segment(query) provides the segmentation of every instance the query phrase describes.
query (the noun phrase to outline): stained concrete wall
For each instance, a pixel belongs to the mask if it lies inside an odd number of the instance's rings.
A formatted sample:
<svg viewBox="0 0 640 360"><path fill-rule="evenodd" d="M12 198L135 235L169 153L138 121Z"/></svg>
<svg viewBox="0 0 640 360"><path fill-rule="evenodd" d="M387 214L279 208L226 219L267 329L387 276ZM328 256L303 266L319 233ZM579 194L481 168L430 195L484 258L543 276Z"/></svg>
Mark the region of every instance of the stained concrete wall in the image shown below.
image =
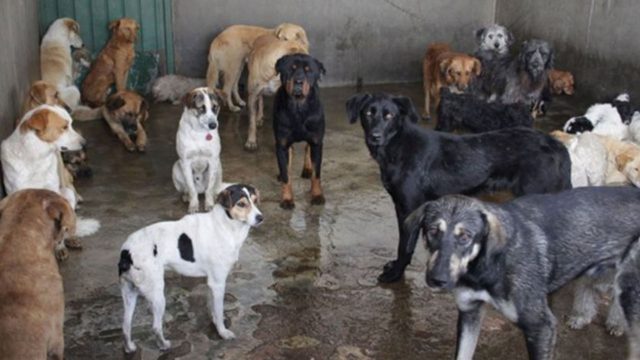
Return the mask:
<svg viewBox="0 0 640 360"><path fill-rule="evenodd" d="M621 91L630 91L640 96L640 82L638 76L640 69L640 42L637 37L640 32L640 23L637 18L640 11L640 3L636 0L535 0L498 0L496 8L496 21L510 28L519 40L535 37L545 39L551 42L557 51L556 68L571 70L576 78L577 94L604 100Z"/></svg>
<svg viewBox="0 0 640 360"><path fill-rule="evenodd" d="M232 24L248 24L272 27L282 22L292 22L301 25L306 29L311 45L310 53L323 62L327 70L323 85L353 84L360 76L365 83L419 81L421 77L421 61L427 44L434 41L446 41L463 51L472 51L474 47L473 31L483 25L493 22L496 0L324 0L316 1L272 0L173 0L176 73L191 76L205 77L207 62L207 53L210 42L220 31Z"/></svg>
<svg viewBox="0 0 640 360"><path fill-rule="evenodd" d="M15 119L19 114L24 96L31 83L40 77L39 56L38 7L38 0L6 0L0 2L0 13L4 17L0 24L0 44L2 44L2 54L0 58L0 139L7 137L13 129Z"/></svg>

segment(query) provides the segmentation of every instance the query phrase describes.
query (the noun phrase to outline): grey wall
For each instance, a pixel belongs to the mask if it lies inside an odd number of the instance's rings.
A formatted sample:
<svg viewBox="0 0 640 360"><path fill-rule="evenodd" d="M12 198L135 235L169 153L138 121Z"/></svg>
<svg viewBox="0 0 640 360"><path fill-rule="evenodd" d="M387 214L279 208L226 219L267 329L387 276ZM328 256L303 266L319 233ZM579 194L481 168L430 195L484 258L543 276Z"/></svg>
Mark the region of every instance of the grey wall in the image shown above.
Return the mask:
<svg viewBox="0 0 640 360"><path fill-rule="evenodd" d="M640 95L640 81L637 75L639 70L640 42L637 37L640 32L640 23L638 19L640 4L637 0L511 0L498 0L496 8L496 21L510 28L519 40L534 37L550 40L557 52L556 68L571 70L576 78L577 94L603 99L625 90L631 91Z"/></svg>
<svg viewBox="0 0 640 360"><path fill-rule="evenodd" d="M474 47L472 32L481 26L493 22L496 0L291 0L174 0L174 37L177 73L190 76L204 77L207 64L207 53L210 42L220 31L232 24L247 24L273 27L282 22L297 23L305 28L311 44L310 52L324 63L327 72L323 85L353 84L359 76L367 83L418 81L421 77L421 61L427 44L434 41L445 41L451 43L460 51L472 51Z"/></svg>
<svg viewBox="0 0 640 360"><path fill-rule="evenodd" d="M4 17L0 24L0 43L2 47L0 58L0 139L4 139L13 129L15 119L19 114L23 99L32 81L38 80L40 76L39 59L39 42L37 0L6 0L0 2L0 13Z"/></svg>

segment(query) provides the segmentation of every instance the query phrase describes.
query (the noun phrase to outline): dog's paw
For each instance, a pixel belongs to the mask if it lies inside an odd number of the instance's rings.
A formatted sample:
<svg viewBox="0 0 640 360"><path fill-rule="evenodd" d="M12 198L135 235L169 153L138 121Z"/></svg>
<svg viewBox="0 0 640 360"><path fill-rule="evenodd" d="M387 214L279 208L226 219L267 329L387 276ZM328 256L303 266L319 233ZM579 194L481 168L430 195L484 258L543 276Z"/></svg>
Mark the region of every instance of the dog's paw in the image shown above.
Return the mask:
<svg viewBox="0 0 640 360"><path fill-rule="evenodd" d="M239 98L237 102L239 107L244 107L246 106L246 102L240 99Z"/></svg>
<svg viewBox="0 0 640 360"><path fill-rule="evenodd" d="M307 179L311 178L312 174L312 169L304 168L303 169L301 175L302 178Z"/></svg>
<svg viewBox="0 0 640 360"><path fill-rule="evenodd" d="M286 199L288 200L283 200L280 202L280 206L282 209L289 210L293 209L295 206L295 204L293 200Z"/></svg>
<svg viewBox="0 0 640 360"><path fill-rule="evenodd" d="M390 283L395 282L401 279L404 273L404 269L397 266L397 262L394 260L386 263L381 274L377 278L379 282L384 283Z"/></svg>
<svg viewBox="0 0 640 360"><path fill-rule="evenodd" d="M134 144L125 144L125 148L130 152L135 152L136 150L136 148Z"/></svg>
<svg viewBox="0 0 640 360"><path fill-rule="evenodd" d="M247 141L244 146L245 150L250 151L256 151L258 147L257 143L252 141Z"/></svg>
<svg viewBox="0 0 640 360"><path fill-rule="evenodd" d="M325 199L323 195L321 193L320 195L312 196L311 200L311 204L314 205L322 205L325 203Z"/></svg>
<svg viewBox="0 0 640 360"><path fill-rule="evenodd" d="M426 122L430 122L431 120L431 116L428 114L422 114L422 119Z"/></svg>
<svg viewBox="0 0 640 360"><path fill-rule="evenodd" d="M208 212L212 210L214 206L213 202L209 203L210 202L205 202L204 208L205 212Z"/></svg>
<svg viewBox="0 0 640 360"><path fill-rule="evenodd" d="M232 112L240 112L241 110L241 108L237 106L233 105L229 105L229 110Z"/></svg>
<svg viewBox="0 0 640 360"><path fill-rule="evenodd" d="M574 330L578 330L582 329L591 322L591 320L584 316L575 315L571 315L567 321L567 325L572 329Z"/></svg>
<svg viewBox="0 0 640 360"><path fill-rule="evenodd" d="M142 153L146 152L146 149L144 145L138 145L137 148L138 152L142 152Z"/></svg>
<svg viewBox="0 0 640 360"><path fill-rule="evenodd" d="M625 332L625 328L622 324L612 323L608 321L606 323L607 332L608 331L610 335L617 337L623 336Z"/></svg>
<svg viewBox="0 0 640 360"><path fill-rule="evenodd" d="M125 341L124 348L125 353L129 354L134 353L137 351L137 347L134 342L131 342L129 343Z"/></svg>
<svg viewBox="0 0 640 360"><path fill-rule="evenodd" d="M57 260L59 261L63 261L67 259L69 254L67 248L64 246L60 246L55 249L55 255Z"/></svg>
<svg viewBox="0 0 640 360"><path fill-rule="evenodd" d="M235 338L236 337L234 333L231 331L227 329L219 329L218 332L221 337L225 340L230 340Z"/></svg>
<svg viewBox="0 0 640 360"><path fill-rule="evenodd" d="M188 207L188 213L193 214L193 213L197 213L199 210L199 203L190 203Z"/></svg>
<svg viewBox="0 0 640 360"><path fill-rule="evenodd" d="M83 247L82 241L78 239L80 238L74 237L69 237L64 240L66 247L73 249L82 249Z"/></svg>
<svg viewBox="0 0 640 360"><path fill-rule="evenodd" d="M171 341L167 340L158 340L159 349L162 351L165 351L171 348Z"/></svg>

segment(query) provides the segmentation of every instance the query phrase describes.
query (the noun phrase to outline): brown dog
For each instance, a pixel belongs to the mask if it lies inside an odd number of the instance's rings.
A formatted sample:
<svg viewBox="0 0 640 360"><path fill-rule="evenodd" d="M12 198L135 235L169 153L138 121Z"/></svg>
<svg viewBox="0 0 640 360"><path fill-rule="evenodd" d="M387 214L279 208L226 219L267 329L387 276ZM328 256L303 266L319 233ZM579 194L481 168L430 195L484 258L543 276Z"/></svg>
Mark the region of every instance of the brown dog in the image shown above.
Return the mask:
<svg viewBox="0 0 640 360"><path fill-rule="evenodd" d="M64 299L63 284L54 253L54 248L60 247L65 237L75 233L75 215L68 202L58 194L47 190L28 189L14 193L0 202L0 289L0 352L2 359L62 359L64 350L63 324L64 318Z"/></svg>
<svg viewBox="0 0 640 360"><path fill-rule="evenodd" d="M51 105L57 105L68 109L66 103L60 98L60 94L55 86L45 81L41 80L33 83L23 103L21 116L25 114L29 111L40 105L46 104ZM17 126L21 118L16 119L15 125Z"/></svg>
<svg viewBox="0 0 640 360"><path fill-rule="evenodd" d="M275 69L275 65L278 60L285 55L298 53L303 54L308 54L308 44L302 42L297 39L291 40L281 40L270 34L256 39L253 49L249 56L248 63L248 96L249 122L248 136L245 145L245 149L251 151L257 149L257 126L262 126L263 120L263 96L274 94L280 85L280 79ZM303 28L299 27L300 31L304 32Z"/></svg>
<svg viewBox="0 0 640 360"><path fill-rule="evenodd" d="M558 95L563 94L570 95L574 95L574 76L570 72L552 69L548 71L548 77L549 87L552 93Z"/></svg>
<svg viewBox="0 0 640 360"><path fill-rule="evenodd" d="M207 71L207 86L211 89L216 89L220 73L222 73L223 83L222 89L224 101L230 110L235 112L245 105L238 92L238 82L248 55L252 51L255 40L261 36L271 34L281 40L290 41L297 41L308 46L306 31L297 25L284 23L273 29L246 25L234 25L227 28L216 37L211 43L208 56L209 64ZM232 97L235 101L240 107L233 104Z"/></svg>
<svg viewBox="0 0 640 360"><path fill-rule="evenodd" d="M426 119L430 117L430 100L434 99L434 106L437 108L440 98L440 87L447 86L454 93L460 93L466 90L474 78L480 75L481 71L481 64L479 60L471 56L461 53L452 52L449 45L442 43L434 43L429 46L426 52L423 62L423 82L425 101L425 107L423 115Z"/></svg>
<svg viewBox="0 0 640 360"><path fill-rule="evenodd" d="M148 119L148 105L142 96L133 91L127 90L123 90L115 93L109 96L103 109L103 115L111 129L129 151L135 151L136 149L141 152L145 151L147 140L147 135L142 124Z"/></svg>
<svg viewBox="0 0 640 360"><path fill-rule="evenodd" d="M82 85L82 101L92 107L98 107L103 105L106 101L108 89L115 83L116 89L118 91L126 89L128 73L133 63L135 55L135 44L137 37L139 26L134 19L126 18L112 21L108 26L112 33L111 37L92 65Z"/></svg>

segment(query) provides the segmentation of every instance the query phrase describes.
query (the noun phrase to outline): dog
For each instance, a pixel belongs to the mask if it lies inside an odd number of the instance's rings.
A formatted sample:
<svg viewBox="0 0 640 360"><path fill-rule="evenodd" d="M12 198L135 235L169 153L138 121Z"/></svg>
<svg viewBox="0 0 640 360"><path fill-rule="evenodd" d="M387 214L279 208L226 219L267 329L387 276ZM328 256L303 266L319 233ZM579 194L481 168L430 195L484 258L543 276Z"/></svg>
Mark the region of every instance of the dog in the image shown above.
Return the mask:
<svg viewBox="0 0 640 360"><path fill-rule="evenodd" d="M173 165L172 175L174 186L183 196L183 200L189 203L188 212L193 213L199 210L198 194L205 194L205 211L210 211L214 206L214 196L220 189L222 185L222 168L220 158L221 145L218 130L218 116L220 109L220 98L217 92L210 92L207 87L201 87L193 90L183 97L184 108L176 136L176 148L179 158Z"/></svg>
<svg viewBox="0 0 640 360"><path fill-rule="evenodd" d="M220 33L211 43L208 55L207 86L212 90L217 88L220 72L224 82L222 88L223 101L231 111L236 112L246 105L239 94L238 83L245 63L254 45L255 40L261 36L270 35L285 41L296 41L308 48L308 41L306 33L299 25L284 23L272 29L257 26L239 25L232 25ZM240 106L236 106L232 100L232 95L235 102Z"/></svg>
<svg viewBox="0 0 640 360"><path fill-rule="evenodd" d="M616 108L622 120L625 125L629 125L632 119L633 114L636 110L634 106L630 103L630 97L628 93L620 93L611 103L611 105Z"/></svg>
<svg viewBox="0 0 640 360"><path fill-rule="evenodd" d="M408 215L426 201L436 199L447 194L478 194L485 191L509 190L516 196L535 193L557 192L571 187L571 165L568 152L562 144L548 135L535 130L521 127L463 136L427 130L416 125L418 117L409 98L384 94L357 94L348 100L346 106L349 120L352 124L359 118L365 134L365 142L372 156L379 165L383 185L394 201L400 233L397 259L386 264L383 273L377 278L381 282L392 282L400 279L411 259L414 248L408 242L409 238L402 225Z"/></svg>
<svg viewBox="0 0 640 360"><path fill-rule="evenodd" d="M165 309L164 284L164 270L170 269L184 276L205 277L212 294L212 318L219 335L225 340L234 338L235 334L224 326L223 301L227 276L238 258L240 249L247 237L251 227L255 227L262 223L264 218L258 207L259 195L256 189L248 185L236 184L224 189L218 196L214 208L208 213L188 215L177 221L160 222L141 229L131 234L122 246L118 266L124 309L123 331L125 340L125 352L134 352L137 348L131 337L131 324L138 295L142 295L152 305L153 319L153 328L162 349L167 349L172 345L164 338L162 324Z"/></svg>
<svg viewBox="0 0 640 360"><path fill-rule="evenodd" d="M0 202L2 215L0 219L0 284L3 290L0 294L0 349L3 359L62 359L64 351L63 325L64 321L64 298L63 283L53 249L59 247L65 237L74 235L75 227L75 215L68 202L58 194L47 190L28 189L14 193Z"/></svg>
<svg viewBox="0 0 640 360"><path fill-rule="evenodd" d="M155 102L161 102L168 101L175 105L181 104L183 97L193 89L196 88L206 86L206 80L201 78L191 78L179 75L166 75L156 79L152 88L152 92Z"/></svg>
<svg viewBox="0 0 640 360"><path fill-rule="evenodd" d="M618 140L625 140L629 138L629 131L628 127L623 121L619 111L612 103L598 103L589 107L584 115L570 118L563 127L563 131L576 134L587 131L591 131L597 134L613 137Z"/></svg>
<svg viewBox="0 0 640 360"><path fill-rule="evenodd" d="M476 30L474 34L478 47L474 53L474 57L480 60L482 69L480 75L472 85L472 91L477 95L486 100L494 101L497 99L497 95L503 92L506 85L506 71L512 59L509 53L510 48L515 41L514 35L506 28L498 24L495 24Z"/></svg>
<svg viewBox="0 0 640 360"><path fill-rule="evenodd" d="M523 331L530 359L553 359L557 320L549 307L548 296L574 279L584 275L591 276L606 268L615 268L618 275L616 280L617 296L614 300L621 306L632 331L629 337L633 354L639 345L636 319L638 283L622 281L631 273L638 273L638 267L630 271L630 261L635 262L639 251L638 240L640 225L635 215L640 211L640 190L629 187L583 187L555 194L525 196L503 204L491 204L459 195L446 196L421 206L407 219L405 231L411 233L409 244L416 241L422 231L428 252L426 279L429 288L452 290L459 310L456 353L457 359L472 359L479 336L485 303L489 303Z"/></svg>
<svg viewBox="0 0 640 360"><path fill-rule="evenodd" d="M255 151L257 148L257 140L256 136L257 126L262 126L263 122L263 96L274 94L280 86L280 79L276 71L275 66L276 62L283 56L291 54L308 54L308 43L295 40L281 40L272 35L268 34L256 39L248 58L248 94L249 126L247 140L244 147L249 151ZM305 32L300 26L298 33ZM298 25L289 24L292 28Z"/></svg>
<svg viewBox="0 0 640 360"><path fill-rule="evenodd" d="M479 60L466 54L453 52L448 44L440 43L435 43L428 46L423 62L423 82L425 101L423 117L430 118L430 100L433 99L433 104L437 108L440 101L440 89L447 87L451 92L460 93L465 92L473 80L481 74L481 64Z"/></svg>
<svg viewBox="0 0 640 360"><path fill-rule="evenodd" d="M50 26L42 39L40 50L40 67L42 80L54 86L59 92L60 99L68 106L73 110L79 105L80 99L80 92L73 82L73 77L71 48L83 49L83 42L80 36L80 28L78 22L70 18L61 18L54 21Z"/></svg>
<svg viewBox="0 0 640 360"><path fill-rule="evenodd" d="M147 135L143 125L147 120L149 116L149 107L145 99L134 91L128 90L121 90L109 96L103 108L103 116L112 131L124 145L127 150L132 152L135 151L144 152L147 144Z"/></svg>
<svg viewBox="0 0 640 360"><path fill-rule="evenodd" d="M279 180L282 184L280 208L291 209L295 206L293 196L292 184L289 173L293 155L292 145L297 142L306 142L304 166L302 173L302 178L311 178L311 203L315 205L324 204L325 200L320 180L322 160L323 141L325 128L324 110L319 97L318 83L321 77L326 72L322 63L316 59L306 54L293 54L284 56L276 62L276 70L280 75L281 86L275 94L273 116L273 128L276 146L276 154L279 171Z"/></svg>
<svg viewBox="0 0 640 360"><path fill-rule="evenodd" d="M115 84L116 91L126 90L128 73L133 63L135 55L135 43L137 39L137 33L140 27L134 19L126 18L123 18L110 22L108 27L111 32L111 37L92 64L90 69L82 85L82 101L94 109L105 104L110 87Z"/></svg>
<svg viewBox="0 0 640 360"><path fill-rule="evenodd" d="M554 60L554 50L546 41L535 39L523 42L520 52L517 58L512 61L506 72L506 81L504 91L500 96L500 101L507 104L519 102L531 107L533 107L541 100L542 94L548 80L547 71L553 68Z"/></svg>
<svg viewBox="0 0 640 360"><path fill-rule="evenodd" d="M533 126L533 118L527 106L519 103L509 104L504 104L497 102L493 102L489 103L470 93L458 94L454 94L446 87L441 89L440 102L437 112L438 120L435 130L450 132L459 129L463 129L474 133L478 133L507 128L520 126L529 127Z"/></svg>
<svg viewBox="0 0 640 360"><path fill-rule="evenodd" d="M607 184L607 179L610 168L610 162L609 153L606 147L600 140L598 135L588 132L577 135L570 134L556 130L551 133L550 135L562 142L567 148L569 152L571 160L571 182L573 187L600 186Z"/></svg>
<svg viewBox="0 0 640 360"><path fill-rule="evenodd" d="M548 86L551 93L557 95L565 94L566 95L573 95L575 91L575 83L573 74L567 71L563 71L554 69L550 69L548 72Z"/></svg>

